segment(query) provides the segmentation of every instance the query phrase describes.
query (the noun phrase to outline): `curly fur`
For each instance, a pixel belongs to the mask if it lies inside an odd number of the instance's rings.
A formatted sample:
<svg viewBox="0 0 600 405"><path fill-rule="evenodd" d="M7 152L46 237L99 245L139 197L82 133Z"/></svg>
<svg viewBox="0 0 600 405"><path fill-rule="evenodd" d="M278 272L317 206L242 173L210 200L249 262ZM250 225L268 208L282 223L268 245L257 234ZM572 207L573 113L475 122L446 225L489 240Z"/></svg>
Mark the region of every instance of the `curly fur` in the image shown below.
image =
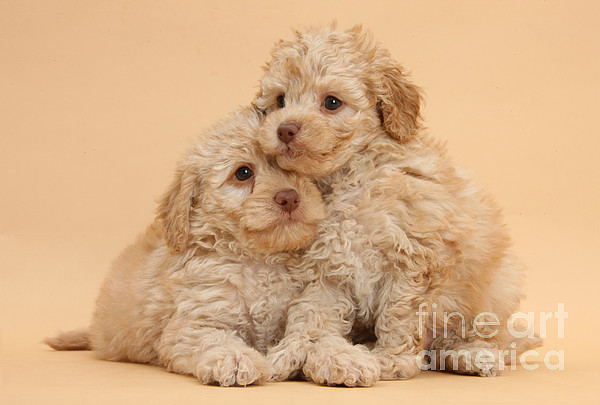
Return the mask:
<svg viewBox="0 0 600 405"><path fill-rule="evenodd" d="M156 221L115 262L101 289L90 329L64 333L45 342L59 350L92 348L101 359L162 365L172 372L195 375L201 382L244 386L271 378L271 366L263 354L283 336L287 304L304 288L302 280L289 274L285 265L315 234L318 221L326 214L320 192L314 183L306 177L283 171L274 166L258 151L255 133L260 122L255 109L242 108L226 118L197 140L178 167L172 184L160 202ZM274 197L280 190L295 189L299 196L299 206L290 212L280 208ZM249 166L255 176L243 183L233 176L240 166Z"/></svg>
<svg viewBox="0 0 600 405"><path fill-rule="evenodd" d="M489 339L478 338L472 326L473 317L484 311L495 313L503 325L522 299L520 263L509 251L510 241L498 208L490 196L471 180L467 173L455 167L447 156L444 146L430 138L421 127L421 90L410 81L404 69L359 26L344 32L334 26L297 31L293 40L278 42L272 53L272 60L267 64L255 105L267 115L257 135L263 150L275 158L281 167L314 177L322 190L329 214L319 225L317 238L307 247L304 256L295 258L291 268L301 272L312 268L316 277L299 298L291 302L285 338L267 354L275 366L275 379L283 380L301 372L319 384L370 385L379 379L409 379L419 371L415 357L427 344L424 333L419 334L417 313L421 303L429 303L428 330L442 333L444 313L458 312L465 317L467 328L463 337L458 316L449 318L448 336L434 339L428 348L476 351L507 348L510 338L504 331ZM494 375L502 360L498 358L491 371L463 361L448 366L460 373ZM276 136L280 124L293 123L300 129L291 142L283 142ZM336 96L343 105L333 112L323 107L326 96ZM370 351L351 342L369 343ZM432 311L436 311L437 324L433 324ZM282 96L285 101L283 108L277 102ZM539 344L537 340L524 346Z"/></svg>

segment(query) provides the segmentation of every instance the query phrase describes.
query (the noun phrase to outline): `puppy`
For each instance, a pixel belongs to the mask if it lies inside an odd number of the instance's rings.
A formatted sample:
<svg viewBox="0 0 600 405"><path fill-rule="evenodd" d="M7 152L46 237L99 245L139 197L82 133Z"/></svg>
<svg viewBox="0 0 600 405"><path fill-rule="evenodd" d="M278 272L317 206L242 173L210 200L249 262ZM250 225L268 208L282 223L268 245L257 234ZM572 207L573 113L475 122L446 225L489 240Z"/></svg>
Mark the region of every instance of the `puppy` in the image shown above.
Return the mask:
<svg viewBox="0 0 600 405"><path fill-rule="evenodd" d="M504 350L511 340L505 324L522 299L520 263L509 252L510 241L498 210L492 199L463 172L452 165L443 146L429 137L421 128L420 110L422 98L420 89L410 82L403 68L360 27L342 32L333 27L296 32L294 40L278 42L272 53L272 60L267 64L255 105L267 115L257 135L261 146L282 168L315 177L328 207L328 218L320 223L316 240L307 248L305 256L295 264L295 269L313 268L318 276L290 306L285 338L267 354L274 364L276 379L284 379L301 371L318 384L370 385L379 379L403 379L415 376L424 360L417 356L426 347L432 352L458 353L462 355L429 359L438 368L491 377L502 367L502 355L484 361L476 356L482 351ZM522 350L540 343L534 339L518 344ZM372 342L371 352L363 347L350 342ZM478 319L478 330L472 323Z"/></svg>
<svg viewBox="0 0 600 405"><path fill-rule="evenodd" d="M257 149L255 132L260 124L257 112L251 108L242 108L218 123L194 144L177 168L175 179L159 204L157 219L136 242L120 255L102 286L90 329L66 333L45 342L57 350L92 348L101 359L145 363L165 366L171 372L195 375L203 383L243 386L263 381L271 376L270 363L263 357L267 349L283 336L287 304L302 290L302 281L287 272L284 263L315 235L318 221L324 217L324 206L318 188L304 176L282 171L272 165Z"/></svg>

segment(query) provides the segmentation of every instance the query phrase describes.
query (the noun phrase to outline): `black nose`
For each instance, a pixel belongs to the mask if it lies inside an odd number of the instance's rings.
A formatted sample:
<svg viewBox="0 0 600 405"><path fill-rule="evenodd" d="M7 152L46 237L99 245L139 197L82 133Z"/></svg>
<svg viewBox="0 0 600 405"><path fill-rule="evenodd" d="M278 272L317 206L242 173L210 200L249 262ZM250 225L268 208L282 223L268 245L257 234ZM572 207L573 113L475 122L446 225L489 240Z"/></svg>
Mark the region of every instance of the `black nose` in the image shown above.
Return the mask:
<svg viewBox="0 0 600 405"><path fill-rule="evenodd" d="M300 125L292 122L288 122L286 123L282 123L278 128L277 133L280 140L285 143L289 143L293 140L295 135L300 131Z"/></svg>
<svg viewBox="0 0 600 405"><path fill-rule="evenodd" d="M292 189L282 190L276 194L275 199L276 203L284 210L290 213L295 210L298 206L300 201L298 193Z"/></svg>

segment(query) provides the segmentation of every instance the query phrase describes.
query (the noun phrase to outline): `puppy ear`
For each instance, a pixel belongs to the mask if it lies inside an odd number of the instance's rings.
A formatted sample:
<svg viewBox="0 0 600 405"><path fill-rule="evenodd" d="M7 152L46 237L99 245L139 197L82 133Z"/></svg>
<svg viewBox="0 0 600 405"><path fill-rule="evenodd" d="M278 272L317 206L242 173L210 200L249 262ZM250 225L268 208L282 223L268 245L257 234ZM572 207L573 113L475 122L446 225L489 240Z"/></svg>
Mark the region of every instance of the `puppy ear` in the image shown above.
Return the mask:
<svg viewBox="0 0 600 405"><path fill-rule="evenodd" d="M383 126L390 135L402 142L408 140L416 134L420 127L421 115L420 113L422 101L421 89L409 81L401 66L387 55L384 55L379 58L384 63L374 64L377 70L376 74L379 78L377 85L377 106Z"/></svg>
<svg viewBox="0 0 600 405"><path fill-rule="evenodd" d="M259 91L254 100L251 104L250 107L251 111L255 113L258 118L261 119L266 115L266 111L263 109L259 108L256 102L256 100L260 98L262 95L262 91Z"/></svg>
<svg viewBox="0 0 600 405"><path fill-rule="evenodd" d="M199 190L200 180L199 174L196 167L192 166L181 165L176 171L175 178L167 191L159 201L159 205L157 211L157 218L162 224L166 241L171 253L178 253L184 250L189 240L190 222L190 215Z"/></svg>

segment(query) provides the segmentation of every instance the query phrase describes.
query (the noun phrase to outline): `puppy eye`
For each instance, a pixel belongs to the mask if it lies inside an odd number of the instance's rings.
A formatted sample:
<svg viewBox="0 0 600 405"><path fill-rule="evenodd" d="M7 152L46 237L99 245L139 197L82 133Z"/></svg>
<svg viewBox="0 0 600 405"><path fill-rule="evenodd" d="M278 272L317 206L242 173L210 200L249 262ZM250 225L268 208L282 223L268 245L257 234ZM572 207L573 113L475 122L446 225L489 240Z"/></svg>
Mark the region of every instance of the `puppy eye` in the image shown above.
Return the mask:
<svg viewBox="0 0 600 405"><path fill-rule="evenodd" d="M277 98L277 104L279 108L284 108L285 106L285 96L283 95L279 95Z"/></svg>
<svg viewBox="0 0 600 405"><path fill-rule="evenodd" d="M341 107L342 103L340 100L333 96L327 96L324 101L323 106L328 110L332 111L336 110Z"/></svg>
<svg viewBox="0 0 600 405"><path fill-rule="evenodd" d="M245 166L238 168L236 172L235 173L235 178L240 181L245 181L253 177L253 172L249 167Z"/></svg>

